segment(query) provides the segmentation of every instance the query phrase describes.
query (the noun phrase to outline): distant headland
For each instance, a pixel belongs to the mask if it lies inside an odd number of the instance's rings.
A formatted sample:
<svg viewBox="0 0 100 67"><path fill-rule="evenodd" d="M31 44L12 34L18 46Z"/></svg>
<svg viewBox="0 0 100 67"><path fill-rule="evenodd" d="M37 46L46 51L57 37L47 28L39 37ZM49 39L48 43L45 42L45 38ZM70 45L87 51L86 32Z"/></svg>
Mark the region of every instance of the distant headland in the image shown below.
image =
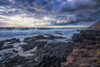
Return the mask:
<svg viewBox="0 0 100 67"><path fill-rule="evenodd" d="M89 28L96 29L100 29L100 21L97 22L89 27Z"/></svg>

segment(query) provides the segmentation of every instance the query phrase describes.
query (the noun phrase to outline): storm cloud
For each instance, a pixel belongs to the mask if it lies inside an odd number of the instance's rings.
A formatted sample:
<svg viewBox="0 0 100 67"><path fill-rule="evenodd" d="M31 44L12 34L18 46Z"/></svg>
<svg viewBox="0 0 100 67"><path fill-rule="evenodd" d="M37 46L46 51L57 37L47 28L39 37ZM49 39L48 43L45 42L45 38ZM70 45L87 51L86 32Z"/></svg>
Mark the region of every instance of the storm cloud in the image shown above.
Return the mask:
<svg viewBox="0 0 100 67"><path fill-rule="evenodd" d="M100 7L99 3L100 4L98 1L99 0L0 0L0 4L2 5L6 5L9 6L7 5L14 7L22 8L27 10L30 11L34 12L35 11L39 12L46 11L52 12L53 11L57 11L55 12L63 11L61 12L65 11L64 12L68 11L72 11L76 10L90 8L88 9L93 9L94 7L94 9L98 8L99 5ZM13 5L15 6L12 6Z"/></svg>
<svg viewBox="0 0 100 67"><path fill-rule="evenodd" d="M67 21L65 22L61 21L63 22L58 23L57 21L49 20L51 23L51 24L56 25L74 24L78 24L76 23L83 21L89 22L87 21L91 22L89 21L99 20L100 18L100 1L98 0L0 0L0 6L1 6L5 7L3 9L5 8L5 11L1 12L0 14L5 15L10 15L25 14L28 16L42 19L42 18L46 16L52 19L58 20L61 19L59 20L64 20L64 18L66 18L65 21L67 18Z"/></svg>

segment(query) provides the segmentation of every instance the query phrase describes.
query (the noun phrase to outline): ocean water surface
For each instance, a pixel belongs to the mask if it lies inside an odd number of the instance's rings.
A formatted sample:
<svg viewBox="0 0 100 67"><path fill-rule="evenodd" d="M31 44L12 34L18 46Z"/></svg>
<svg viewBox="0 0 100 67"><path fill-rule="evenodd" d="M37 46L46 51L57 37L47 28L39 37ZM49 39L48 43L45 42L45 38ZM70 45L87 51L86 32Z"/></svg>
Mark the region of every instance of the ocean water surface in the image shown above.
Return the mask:
<svg viewBox="0 0 100 67"><path fill-rule="evenodd" d="M83 29L85 28L40 28L26 27L0 27L0 39L11 38L17 38L18 37L19 38L31 36L41 35L46 34L50 34L54 35L59 36L70 38L74 33L78 33L77 29L78 30Z"/></svg>

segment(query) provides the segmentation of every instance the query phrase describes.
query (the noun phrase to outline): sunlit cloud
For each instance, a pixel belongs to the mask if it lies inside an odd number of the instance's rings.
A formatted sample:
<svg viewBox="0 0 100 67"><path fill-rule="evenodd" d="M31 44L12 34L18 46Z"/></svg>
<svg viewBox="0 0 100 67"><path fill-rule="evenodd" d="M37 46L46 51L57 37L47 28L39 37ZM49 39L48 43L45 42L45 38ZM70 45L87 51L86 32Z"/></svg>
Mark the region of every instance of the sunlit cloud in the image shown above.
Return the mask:
<svg viewBox="0 0 100 67"><path fill-rule="evenodd" d="M45 21L42 19L38 19L31 17L27 17L26 15L22 14L18 15L12 16L7 17L9 16L4 16L0 15L2 18L6 18L4 19L0 19L0 21L8 23L11 27L11 25L14 26L18 26L16 25L20 26L24 26L22 27L27 26L27 27L34 26L32 27L37 26L46 25L51 24L45 20ZM6 19L6 20L5 21L5 19Z"/></svg>

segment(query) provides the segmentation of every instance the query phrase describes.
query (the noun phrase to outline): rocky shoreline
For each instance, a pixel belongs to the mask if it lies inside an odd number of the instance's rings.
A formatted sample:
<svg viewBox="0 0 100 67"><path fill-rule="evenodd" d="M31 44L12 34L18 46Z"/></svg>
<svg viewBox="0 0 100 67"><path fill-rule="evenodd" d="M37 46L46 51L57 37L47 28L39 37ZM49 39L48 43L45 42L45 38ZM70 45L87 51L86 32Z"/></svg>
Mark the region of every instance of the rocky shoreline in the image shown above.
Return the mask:
<svg viewBox="0 0 100 67"><path fill-rule="evenodd" d="M67 61L64 63L62 63L62 67L100 67L100 30L99 29L95 30L97 29L93 30L95 29L89 30L91 29L87 30L89 29L85 30L81 30L79 34L74 34L74 36L72 38L73 42L74 40L75 45L71 54L67 57Z"/></svg>
<svg viewBox="0 0 100 67"><path fill-rule="evenodd" d="M80 30L80 33L74 34L70 40L66 38L60 36L56 36L48 34L41 35L30 37L25 38L23 41L20 41L20 39L16 39L16 38L4 40L0 41L0 67L100 67L100 30L98 29L87 29L85 30Z"/></svg>
<svg viewBox="0 0 100 67"><path fill-rule="evenodd" d="M68 39L63 37L55 36L48 34L44 34L46 35L41 35L30 37L25 38L23 41L19 41L21 40L15 38L11 39L4 40L0 41L0 67L60 67L62 62L65 62L68 55L69 55L73 48L73 44L72 41L68 40Z"/></svg>

